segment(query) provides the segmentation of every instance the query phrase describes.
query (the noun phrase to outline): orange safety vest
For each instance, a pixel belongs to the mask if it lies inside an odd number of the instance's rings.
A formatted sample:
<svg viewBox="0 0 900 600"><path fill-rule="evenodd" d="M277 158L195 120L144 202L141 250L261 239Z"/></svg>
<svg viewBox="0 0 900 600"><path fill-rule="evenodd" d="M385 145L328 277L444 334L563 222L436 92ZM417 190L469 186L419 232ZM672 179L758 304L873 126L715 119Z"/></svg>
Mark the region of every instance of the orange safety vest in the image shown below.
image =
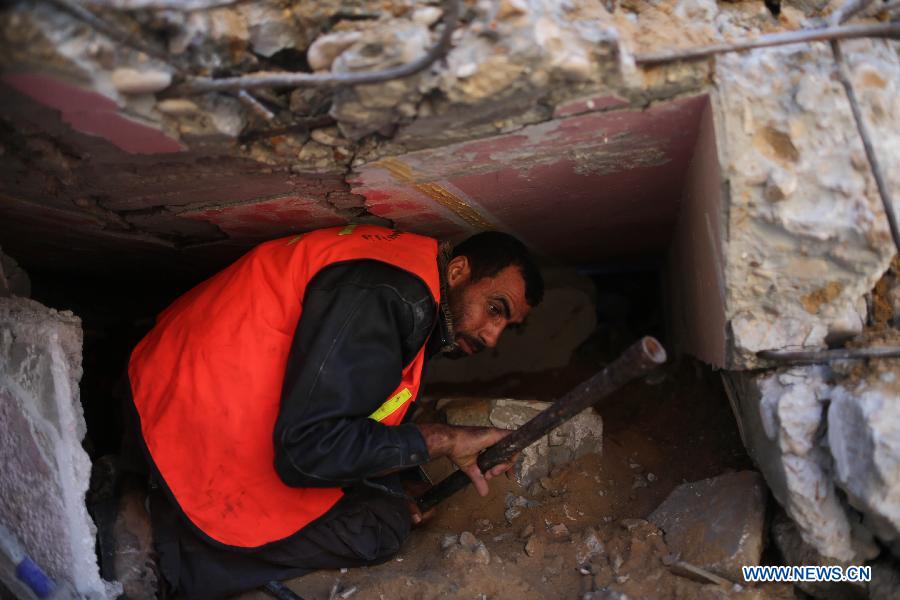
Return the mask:
<svg viewBox="0 0 900 600"><path fill-rule="evenodd" d="M228 546L251 548L289 537L330 509L342 495L341 488L298 488L285 485L275 471L273 432L279 409L284 375L307 284L322 268L345 261L373 259L398 267L422 279L438 305L440 296L436 240L375 226L345 226L262 243L229 267L186 293L159 315L156 325L131 354L128 373L145 445L160 476L183 513L205 536ZM398 425L417 396L425 359L424 346L403 370L398 388L369 417L387 425Z"/></svg>

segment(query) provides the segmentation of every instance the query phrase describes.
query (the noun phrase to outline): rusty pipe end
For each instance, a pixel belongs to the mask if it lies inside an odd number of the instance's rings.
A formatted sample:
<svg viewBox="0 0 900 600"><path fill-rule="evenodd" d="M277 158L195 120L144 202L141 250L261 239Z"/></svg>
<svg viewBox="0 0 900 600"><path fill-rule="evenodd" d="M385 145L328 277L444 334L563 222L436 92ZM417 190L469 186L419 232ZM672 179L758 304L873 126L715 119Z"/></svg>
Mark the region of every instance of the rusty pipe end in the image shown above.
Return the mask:
<svg viewBox="0 0 900 600"><path fill-rule="evenodd" d="M641 341L641 347L646 358L653 363L658 364L662 364L666 362L667 358L667 354L661 343L655 338L651 336L644 336Z"/></svg>

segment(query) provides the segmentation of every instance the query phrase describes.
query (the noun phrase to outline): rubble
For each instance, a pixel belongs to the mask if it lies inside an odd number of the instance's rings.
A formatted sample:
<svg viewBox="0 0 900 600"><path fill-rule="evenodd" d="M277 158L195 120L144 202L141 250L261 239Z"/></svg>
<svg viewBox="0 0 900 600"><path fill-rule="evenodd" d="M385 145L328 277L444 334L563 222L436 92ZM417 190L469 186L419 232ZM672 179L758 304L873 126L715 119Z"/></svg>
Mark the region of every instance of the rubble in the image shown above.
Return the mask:
<svg viewBox="0 0 900 600"><path fill-rule="evenodd" d="M590 453L600 453L602 449L602 419L593 409L588 409L522 451L521 456L511 472L522 487L528 488L551 474L554 468L565 466L575 459ZM551 404L545 402L505 399L442 399L438 403L445 415L448 425L491 426L506 429L516 429ZM518 515L518 506L507 507L512 512L507 516L510 520Z"/></svg>
<svg viewBox="0 0 900 600"><path fill-rule="evenodd" d="M857 564L875 558L879 553L876 538L896 553L897 539L897 471L889 466L897 463L900 453L900 440L897 436L895 408L897 395L894 360L885 360L848 370L840 365L784 368L757 375L729 374L745 444L764 475L774 495L797 526L803 541L824 557Z"/></svg>
<svg viewBox="0 0 900 600"><path fill-rule="evenodd" d="M900 476L897 469L900 464L900 383L897 379L897 361L885 361L871 366L868 376L855 382L851 381L837 386L831 392L827 415L827 443L833 463L834 484L846 493L849 504L865 516L864 525L882 542L895 549L895 554L900 558Z"/></svg>
<svg viewBox="0 0 900 600"><path fill-rule="evenodd" d="M79 396L78 383L81 377L81 321L69 312L57 312L25 298L0 298L0 423L5 434L0 437L0 460L3 464L2 485L4 492L0 497L0 522L18 538L28 555L55 581L72 587L79 594L92 599L115 598L122 588L100 579L95 550L95 527L86 509L85 496L89 483L91 464L80 443L86 432Z"/></svg>
<svg viewBox="0 0 900 600"><path fill-rule="evenodd" d="M845 337L846 315L854 314L857 325L866 319L860 300L886 269L893 254L883 209L868 168L860 172L853 157L863 149L844 91L832 76L833 58L826 44L777 48L724 56L716 59L717 97L717 126L729 134L719 137L720 162L730 187L730 208L725 263L726 314L734 334L735 369L759 365L754 353L764 349L797 348L824 348L834 334ZM898 79L868 78L863 73L897 72L899 59L888 43L856 39L843 44L864 110L876 128L887 110L898 111ZM878 135L875 148L896 197L900 191L900 156L897 136ZM790 72L790 78L771 77L775 72Z"/></svg>
<svg viewBox="0 0 900 600"><path fill-rule="evenodd" d="M456 540L450 542L445 549L445 558L451 560L465 564L470 563L481 565L488 565L491 561L491 556L484 543L476 537L471 532L463 531Z"/></svg>
<svg viewBox="0 0 900 600"><path fill-rule="evenodd" d="M771 528L771 535L774 543L787 565L799 566L804 565L839 566L846 567L853 563L823 556L803 540L796 524L791 521L783 512L778 511L772 521ZM862 599L867 597L865 584L856 582L799 582L796 584L799 589L815 598L826 600L845 600Z"/></svg>
<svg viewBox="0 0 900 600"><path fill-rule="evenodd" d="M757 472L745 471L678 486L647 519L664 532L666 541L671 551L679 554L684 561L705 568L734 582L743 581L741 566L760 564L764 542L765 509L767 497L766 487L761 476Z"/></svg>

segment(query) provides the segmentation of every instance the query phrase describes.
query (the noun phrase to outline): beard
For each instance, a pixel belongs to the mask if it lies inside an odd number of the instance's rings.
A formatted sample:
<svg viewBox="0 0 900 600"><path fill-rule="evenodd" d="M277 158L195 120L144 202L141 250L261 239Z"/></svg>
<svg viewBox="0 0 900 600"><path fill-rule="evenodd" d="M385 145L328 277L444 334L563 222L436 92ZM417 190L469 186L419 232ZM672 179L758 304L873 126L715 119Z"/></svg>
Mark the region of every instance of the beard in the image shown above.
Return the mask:
<svg viewBox="0 0 900 600"><path fill-rule="evenodd" d="M483 343L475 337L461 329L465 325L463 318L465 313L464 306L464 293L468 283L448 291L448 306L453 327L453 332L455 337L453 345L442 352L443 356L456 360L470 355L460 347L459 342L462 339L471 350L473 355L482 351L485 347Z"/></svg>

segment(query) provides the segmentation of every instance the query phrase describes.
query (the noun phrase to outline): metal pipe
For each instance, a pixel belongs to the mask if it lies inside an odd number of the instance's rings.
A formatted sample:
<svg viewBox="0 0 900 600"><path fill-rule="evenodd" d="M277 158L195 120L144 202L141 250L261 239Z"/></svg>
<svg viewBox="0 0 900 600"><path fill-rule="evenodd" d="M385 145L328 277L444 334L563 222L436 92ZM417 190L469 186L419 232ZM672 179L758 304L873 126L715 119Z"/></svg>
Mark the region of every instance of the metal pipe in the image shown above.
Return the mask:
<svg viewBox="0 0 900 600"><path fill-rule="evenodd" d="M683 50L655 54L639 55L635 57L636 63L642 65L654 65L683 60L696 60L719 54L775 46L808 42L865 37L900 37L900 23L878 23L805 30L759 36L755 39L706 46Z"/></svg>
<svg viewBox="0 0 900 600"><path fill-rule="evenodd" d="M113 25L76 2L72 0L45 0L57 8L68 13L109 38L121 44L164 62L169 62L169 58L163 51L148 44L136 36Z"/></svg>
<svg viewBox="0 0 900 600"><path fill-rule="evenodd" d="M656 339L648 336L643 338L631 346L618 358L599 373L583 382L516 430L480 454L477 462L480 469L485 472L497 465L507 462L516 454L559 426L634 379L647 373L666 361L666 351ZM471 481L463 471L457 471L439 483L416 501L423 513L468 485Z"/></svg>
<svg viewBox="0 0 900 600"><path fill-rule="evenodd" d="M217 79L205 78L194 78L173 86L159 94L160 97L173 97L195 95L204 93L253 89L263 87L306 87L345 86L378 83L409 76L424 70L445 54L450 45L452 34L456 28L459 16L459 0L445 0L444 5L444 27L438 41L424 56L409 63L378 71L322 74L287 72L261 72L242 76Z"/></svg>
<svg viewBox="0 0 900 600"><path fill-rule="evenodd" d="M802 365L823 363L838 360L859 360L875 358L900 358L900 347L867 347L863 348L851 348L811 351L784 351L766 350L758 352L757 356L764 359L786 364Z"/></svg>

